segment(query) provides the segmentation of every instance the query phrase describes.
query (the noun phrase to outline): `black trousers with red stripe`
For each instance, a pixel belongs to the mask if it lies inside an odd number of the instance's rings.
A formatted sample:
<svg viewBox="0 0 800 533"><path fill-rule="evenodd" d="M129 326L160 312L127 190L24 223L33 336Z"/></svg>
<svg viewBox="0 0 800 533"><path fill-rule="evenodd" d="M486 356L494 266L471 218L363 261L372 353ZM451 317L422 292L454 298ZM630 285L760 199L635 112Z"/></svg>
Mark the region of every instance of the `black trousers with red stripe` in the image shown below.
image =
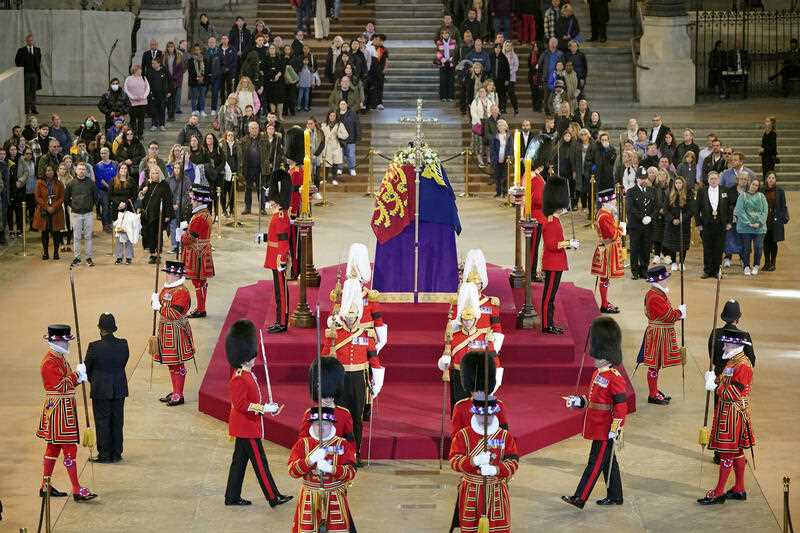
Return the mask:
<svg viewBox="0 0 800 533"><path fill-rule="evenodd" d="M538 224L533 227L532 236L532 247L531 264L532 268L531 273L531 279L533 280L536 276L538 272L539 253L539 249L541 241L542 233L541 229L541 225Z"/></svg>
<svg viewBox="0 0 800 533"><path fill-rule="evenodd" d="M271 475L261 440L254 438L244 438L236 437L234 450L229 471L225 495L225 502L232 502L241 498L241 490L248 461L252 464L256 477L265 497L268 501L276 499L280 494Z"/></svg>
<svg viewBox="0 0 800 533"><path fill-rule="evenodd" d="M287 326L288 322L289 310L288 291L286 275L286 269L280 271L276 269L272 269L272 275L274 286L274 290L276 305L276 322L282 326Z"/></svg>
<svg viewBox="0 0 800 533"><path fill-rule="evenodd" d="M602 471L607 488L607 497L616 501L621 501L623 497L622 485L619 466L615 455L611 465L612 450L615 444L613 440L593 440L588 462L574 496L584 502L588 499Z"/></svg>
<svg viewBox="0 0 800 533"><path fill-rule="evenodd" d="M554 325L553 320L555 303L555 299L563 272L558 271L544 270L544 286L542 295L541 318L542 328L551 327Z"/></svg>

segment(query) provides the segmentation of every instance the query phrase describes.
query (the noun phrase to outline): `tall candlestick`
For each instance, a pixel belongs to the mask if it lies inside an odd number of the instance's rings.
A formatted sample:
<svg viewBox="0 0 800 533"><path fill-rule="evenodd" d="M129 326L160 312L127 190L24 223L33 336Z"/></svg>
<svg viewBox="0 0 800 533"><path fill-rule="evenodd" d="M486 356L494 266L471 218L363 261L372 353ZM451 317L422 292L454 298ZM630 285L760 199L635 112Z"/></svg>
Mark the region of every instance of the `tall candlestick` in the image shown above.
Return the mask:
<svg viewBox="0 0 800 533"><path fill-rule="evenodd" d="M521 154L521 135L519 129L514 130L514 186L520 186L520 177L521 170L520 166Z"/></svg>
<svg viewBox="0 0 800 533"><path fill-rule="evenodd" d="M300 215L303 217L310 217L310 197L311 175L312 166L311 161L311 141L310 130L306 129L304 132L304 146L303 177L301 210Z"/></svg>
<svg viewBox="0 0 800 533"><path fill-rule="evenodd" d="M529 159L525 159L525 185L524 208L524 218L531 218L532 208L532 174L531 167L533 162Z"/></svg>

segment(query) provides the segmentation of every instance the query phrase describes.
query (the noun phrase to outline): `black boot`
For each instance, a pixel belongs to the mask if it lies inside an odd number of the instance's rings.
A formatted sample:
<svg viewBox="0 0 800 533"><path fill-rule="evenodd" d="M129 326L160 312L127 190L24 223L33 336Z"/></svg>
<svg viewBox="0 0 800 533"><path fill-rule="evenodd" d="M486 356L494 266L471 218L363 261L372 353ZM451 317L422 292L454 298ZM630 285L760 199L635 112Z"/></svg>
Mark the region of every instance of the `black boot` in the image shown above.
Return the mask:
<svg viewBox="0 0 800 533"><path fill-rule="evenodd" d="M561 500L576 507L579 509L583 509L585 502L574 496L561 496Z"/></svg>

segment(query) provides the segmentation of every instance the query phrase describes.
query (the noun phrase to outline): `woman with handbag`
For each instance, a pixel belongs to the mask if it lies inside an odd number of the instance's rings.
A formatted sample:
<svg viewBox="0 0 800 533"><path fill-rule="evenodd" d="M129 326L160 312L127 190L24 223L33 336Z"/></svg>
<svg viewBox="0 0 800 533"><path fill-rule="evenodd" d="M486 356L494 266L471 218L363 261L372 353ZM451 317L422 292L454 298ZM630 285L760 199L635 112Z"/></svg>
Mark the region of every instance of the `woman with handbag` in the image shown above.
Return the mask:
<svg viewBox="0 0 800 533"><path fill-rule="evenodd" d="M488 97L486 88L481 87L478 91L477 95L470 105L470 113L473 151L478 162L480 169L485 167L483 156L484 148L483 135L484 137L484 122L490 115L490 109L492 104Z"/></svg>
<svg viewBox="0 0 800 533"><path fill-rule="evenodd" d="M785 236L784 226L789 222L789 214L784 190L777 185L777 178L775 172L768 172L766 180L766 185L764 194L766 198L768 207L768 214L766 223L767 229L764 241L764 250L765 262L763 270L768 272L775 271L776 264L776 260L778 253L778 243L784 240Z"/></svg>
<svg viewBox="0 0 800 533"><path fill-rule="evenodd" d="M345 127L339 120L339 114L335 111L330 111L327 116L326 121L322 124L321 128L324 138L324 148L322 153L322 157L327 175L332 176L332 185L338 185L336 178L338 168L344 162L342 143L350 136Z"/></svg>

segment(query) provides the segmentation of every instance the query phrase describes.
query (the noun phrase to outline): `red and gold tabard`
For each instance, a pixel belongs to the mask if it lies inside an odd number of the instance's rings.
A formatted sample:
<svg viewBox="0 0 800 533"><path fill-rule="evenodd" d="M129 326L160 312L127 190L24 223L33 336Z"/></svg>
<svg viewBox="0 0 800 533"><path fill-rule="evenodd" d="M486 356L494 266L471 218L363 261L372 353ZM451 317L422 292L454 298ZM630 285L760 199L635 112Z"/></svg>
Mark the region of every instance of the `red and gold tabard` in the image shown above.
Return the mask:
<svg viewBox="0 0 800 533"><path fill-rule="evenodd" d="M78 383L78 378L76 373L72 371L69 364L64 357L49 350L42 360L40 370L46 397L42 409L42 413L36 435L50 443L57 444L73 444L79 442L79 433L75 395L75 388Z"/></svg>
<svg viewBox="0 0 800 533"><path fill-rule="evenodd" d="M623 251L621 243L621 230L611 211L601 207L597 213L596 231L599 241L594 251L591 267L591 274L604 279L624 277L624 268Z"/></svg>
<svg viewBox="0 0 800 533"><path fill-rule="evenodd" d="M480 328L476 327L470 332L466 332L461 328L451 334L451 338L449 344L445 346L445 353L451 356L451 368L460 371L460 363L464 356L471 351L481 351L488 350L490 357L494 358L497 368L502 367L499 357L494 349L493 338L493 331L489 328Z"/></svg>
<svg viewBox="0 0 800 533"><path fill-rule="evenodd" d="M266 438L264 426L263 416L249 408L254 404L265 404L260 387L255 376L251 371L243 369L236 369L229 382L230 411L229 420L229 435L233 437L262 439Z"/></svg>
<svg viewBox="0 0 800 533"><path fill-rule="evenodd" d="M284 210L280 210L273 214L268 228L267 241L267 247L264 267L268 269L276 270L280 267L288 263L290 248L289 242L290 226L290 221L287 214Z"/></svg>
<svg viewBox="0 0 800 533"><path fill-rule="evenodd" d="M467 398L456 402L452 409L451 422L451 440L462 429L469 426L473 414L471 410L473 405L473 398ZM508 423L504 401L497 399L496 401L500 411L496 414L501 429L508 429Z"/></svg>
<svg viewBox="0 0 800 533"><path fill-rule="evenodd" d="M327 329L325 333L325 341L321 352L322 356L335 356L342 364L347 372L365 371L370 367L377 368L381 367L376 349L375 334L373 330L365 329L359 326L351 331L342 325L331 329Z"/></svg>
<svg viewBox="0 0 800 533"><path fill-rule="evenodd" d="M480 469L472 463L472 458L484 450L484 437L482 433L477 433L469 423L452 438L449 458L451 469L463 475L459 486L458 509L458 525L462 533L475 533L485 504L484 481ZM490 463L498 468L498 475L485 479L488 492L488 508L485 513L489 520L491 533L511 533L511 511L507 484L518 468L518 454L516 442L507 429L499 429L488 435L486 450L491 454Z"/></svg>
<svg viewBox="0 0 800 533"><path fill-rule="evenodd" d="M755 444L755 437L753 432L750 401L751 386L753 377L753 368L747 356L743 352L731 358L718 378L718 384L715 394L718 396L708 448L722 452L736 452L741 449L750 448Z"/></svg>
<svg viewBox="0 0 800 533"><path fill-rule="evenodd" d="M589 392L583 399L586 410L582 434L585 439L592 440L607 440L613 421L619 419L619 427L623 426L627 414L626 391L626 380L619 371L610 367L596 369L593 374Z"/></svg>
<svg viewBox="0 0 800 533"><path fill-rule="evenodd" d="M213 220L208 208L204 208L194 212L188 227L181 237L182 260L185 268L185 276L189 279L206 279L215 276L211 245L211 236Z"/></svg>
<svg viewBox="0 0 800 533"><path fill-rule="evenodd" d="M502 328L500 316L500 301L499 297L487 296L480 292L479 299L479 309L480 313L476 325L478 329L490 329L494 332L498 333L502 333ZM450 311L448 318L448 323L456 318L457 307L452 305Z"/></svg>
<svg viewBox="0 0 800 533"><path fill-rule="evenodd" d="M321 519L325 518L327 530L333 532L351 532L352 519L347 496L347 488L356 475L355 463L356 459L354 446L342 437L336 436L324 443L326 451L326 460L333 464L333 472L320 479L320 474L315 467L307 464L307 457L319 447L319 441L311 437L302 437L297 440L291 449L288 465L289 475L302 481L291 531L293 533L318 533Z"/></svg>
<svg viewBox="0 0 800 533"><path fill-rule="evenodd" d="M159 321L158 335L159 353L153 355L153 359L161 364L172 365L177 365L190 360L194 357L194 348L192 331L187 316L189 310L191 306L191 298L189 292L183 284L176 287L163 287L159 294L159 300L161 305Z"/></svg>
<svg viewBox="0 0 800 533"><path fill-rule="evenodd" d="M352 416L349 410L343 407L335 406L334 409L336 434L341 436L349 441L354 441L353 424ZM310 436L309 430L313 424L309 421L309 416L312 411L316 411L318 407L314 406L305 411L303 415L300 428L298 434L298 438L306 437Z"/></svg>
<svg viewBox="0 0 800 533"><path fill-rule="evenodd" d="M681 364L681 353L676 334L675 323L680 320L681 314L679 309L672 308L666 292L652 286L645 296L645 313L648 320L648 324L644 338L644 364L650 367L658 368L674 366Z"/></svg>

